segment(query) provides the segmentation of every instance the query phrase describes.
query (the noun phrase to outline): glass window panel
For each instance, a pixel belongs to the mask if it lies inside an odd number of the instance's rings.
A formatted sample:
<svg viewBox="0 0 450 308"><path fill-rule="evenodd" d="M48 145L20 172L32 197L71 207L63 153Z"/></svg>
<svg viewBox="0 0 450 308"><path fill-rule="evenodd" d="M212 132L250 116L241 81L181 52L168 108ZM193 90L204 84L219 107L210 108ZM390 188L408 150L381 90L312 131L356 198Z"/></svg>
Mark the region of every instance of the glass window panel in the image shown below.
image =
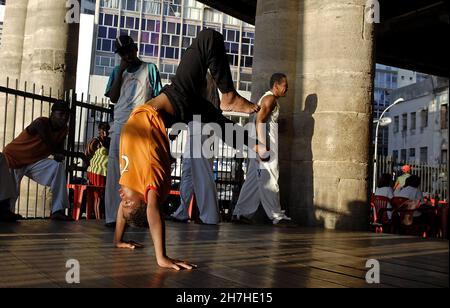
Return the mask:
<svg viewBox="0 0 450 308"><path fill-rule="evenodd" d="M130 36L136 43L138 40L138 34L139 32L134 30L130 30Z"/></svg>
<svg viewBox="0 0 450 308"><path fill-rule="evenodd" d="M132 17L128 17L127 15L126 20L126 28L132 29L134 26L134 18Z"/></svg>
<svg viewBox="0 0 450 308"><path fill-rule="evenodd" d="M152 45L145 45L145 55L148 56L153 56L154 50L154 46Z"/></svg>
<svg viewBox="0 0 450 308"><path fill-rule="evenodd" d="M149 43L150 39L150 33L148 32L142 31L141 34L141 42L144 43Z"/></svg>
<svg viewBox="0 0 450 308"><path fill-rule="evenodd" d="M167 58L171 58L171 59L175 58L174 49L175 48L167 47L166 48L165 53L165 57Z"/></svg>
<svg viewBox="0 0 450 308"><path fill-rule="evenodd" d="M109 14L105 14L104 21L104 25L112 26L113 24L113 16Z"/></svg>
<svg viewBox="0 0 450 308"><path fill-rule="evenodd" d="M159 34L157 33L151 33L151 43L154 44L159 44Z"/></svg>
<svg viewBox="0 0 450 308"><path fill-rule="evenodd" d="M170 35L164 34L162 36L162 45L164 45L169 46L170 44Z"/></svg>
<svg viewBox="0 0 450 308"><path fill-rule="evenodd" d="M118 26L118 15L114 15L114 19L113 26L116 27Z"/></svg>
<svg viewBox="0 0 450 308"><path fill-rule="evenodd" d="M186 48L190 46L191 44L191 39L188 37L183 37L182 42L182 47Z"/></svg>
<svg viewBox="0 0 450 308"><path fill-rule="evenodd" d="M167 25L167 32L171 34L175 34L176 32L176 24L171 22L168 22Z"/></svg>
<svg viewBox="0 0 450 308"><path fill-rule="evenodd" d="M112 43L111 45L111 40L105 39L103 39L102 46L102 50L105 51L111 51L111 49Z"/></svg>
<svg viewBox="0 0 450 308"><path fill-rule="evenodd" d="M179 45L179 36L175 35L172 36L171 45L173 47L178 47Z"/></svg>
<svg viewBox="0 0 450 308"><path fill-rule="evenodd" d="M105 38L107 37L107 27L101 26L99 26L98 37Z"/></svg>
<svg viewBox="0 0 450 308"><path fill-rule="evenodd" d="M108 31L108 38L113 39L115 39L117 36L117 29L115 28L109 28Z"/></svg>
<svg viewBox="0 0 450 308"><path fill-rule="evenodd" d="M155 21L153 20L147 20L147 30L150 31L155 31Z"/></svg>

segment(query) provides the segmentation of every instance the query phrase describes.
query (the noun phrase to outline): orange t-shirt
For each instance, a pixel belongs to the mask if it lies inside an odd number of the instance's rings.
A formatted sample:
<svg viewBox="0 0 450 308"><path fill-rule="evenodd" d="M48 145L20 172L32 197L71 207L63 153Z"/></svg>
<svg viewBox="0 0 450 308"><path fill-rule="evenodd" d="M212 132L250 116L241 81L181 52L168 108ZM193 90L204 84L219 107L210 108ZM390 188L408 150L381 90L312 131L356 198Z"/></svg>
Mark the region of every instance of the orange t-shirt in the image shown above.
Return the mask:
<svg viewBox="0 0 450 308"><path fill-rule="evenodd" d="M120 163L121 177L119 183L122 185L132 189L142 195L145 202L147 203L147 194L149 190L154 190L156 193L160 202L166 198L170 190L171 177L171 164L170 147L165 125L160 114L149 105L143 105L136 108L131 114L129 119L122 129L120 141Z"/></svg>
<svg viewBox="0 0 450 308"><path fill-rule="evenodd" d="M63 143L68 132L68 127L53 132L50 125L50 119L45 117L40 117L33 121L23 132L4 148L3 153L8 163L9 168L14 169L19 169L39 161L53 154L51 149L46 145L38 134L33 135L28 132L28 128L34 126L38 125L47 130L51 144L58 145Z"/></svg>

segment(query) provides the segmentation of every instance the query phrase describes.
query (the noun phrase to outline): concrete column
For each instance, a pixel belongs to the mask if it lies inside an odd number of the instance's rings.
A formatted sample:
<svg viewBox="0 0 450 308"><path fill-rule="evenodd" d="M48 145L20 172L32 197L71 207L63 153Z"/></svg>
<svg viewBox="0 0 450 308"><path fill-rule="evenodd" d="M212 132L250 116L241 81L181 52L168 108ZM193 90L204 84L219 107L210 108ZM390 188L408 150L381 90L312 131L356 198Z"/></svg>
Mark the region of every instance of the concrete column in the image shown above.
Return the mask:
<svg viewBox="0 0 450 308"><path fill-rule="evenodd" d="M2 43L0 47L0 85L5 85L7 76L13 80L19 78L22 60L22 53L24 38L25 22L27 11L28 0L15 0L13 1L7 1L5 15L3 32L2 37Z"/></svg>
<svg viewBox="0 0 450 308"><path fill-rule="evenodd" d="M305 225L319 225L332 229L365 229L368 223L368 172L371 111L374 67L373 52L373 25L364 21L364 0L259 0L256 14L255 54L253 70L252 100L256 101L267 87L270 75L275 72L287 73L289 84L288 96L280 100L281 112L279 127L280 186L282 205L294 219Z"/></svg>
<svg viewBox="0 0 450 308"><path fill-rule="evenodd" d="M48 89L52 87L52 95L56 94L59 90L61 94L66 90L75 89L77 59L78 37L79 24L76 23L68 24L64 21L68 10L66 7L66 1L29 0L28 11L25 35L26 39L21 74L21 80L38 85L44 85L48 96Z"/></svg>

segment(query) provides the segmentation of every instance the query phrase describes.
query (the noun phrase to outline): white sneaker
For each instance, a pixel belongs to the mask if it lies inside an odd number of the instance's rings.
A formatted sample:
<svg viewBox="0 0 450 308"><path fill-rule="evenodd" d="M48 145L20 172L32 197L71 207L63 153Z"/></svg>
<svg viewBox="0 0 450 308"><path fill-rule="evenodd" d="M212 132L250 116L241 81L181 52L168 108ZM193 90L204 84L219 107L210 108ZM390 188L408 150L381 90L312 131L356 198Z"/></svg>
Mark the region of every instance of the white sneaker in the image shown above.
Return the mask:
<svg viewBox="0 0 450 308"><path fill-rule="evenodd" d="M281 220L285 220L289 221L293 220L291 218L285 215L285 211L283 210L279 213L274 213L273 216L273 221L272 219L273 224L278 224Z"/></svg>

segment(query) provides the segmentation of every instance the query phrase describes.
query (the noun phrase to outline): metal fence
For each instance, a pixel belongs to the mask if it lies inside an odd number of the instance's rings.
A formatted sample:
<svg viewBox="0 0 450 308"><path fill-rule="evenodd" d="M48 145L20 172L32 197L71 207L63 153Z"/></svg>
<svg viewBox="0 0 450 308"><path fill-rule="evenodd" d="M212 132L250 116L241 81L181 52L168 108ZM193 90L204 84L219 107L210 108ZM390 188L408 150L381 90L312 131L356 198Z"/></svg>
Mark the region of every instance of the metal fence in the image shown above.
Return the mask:
<svg viewBox="0 0 450 308"><path fill-rule="evenodd" d="M424 195L436 196L440 199L448 199L448 172L447 165L445 164L433 166L422 164L415 162L399 162L389 156L379 156L377 166L377 179L379 179L382 173L388 173L392 175L394 179L402 174L401 167L406 164L410 165L412 170L412 174L419 176L421 180L421 184L420 188Z"/></svg>
<svg viewBox="0 0 450 308"><path fill-rule="evenodd" d="M8 79L6 87L0 87L0 151L17 136L35 119L43 116L48 117L53 103L63 100L71 107L71 112L68 135L65 147L67 151L66 162L67 177L68 183L80 183L87 182L87 166L83 158L86 146L91 139L97 136L97 129L99 122L113 122L113 107L107 100L81 96L77 100L77 95L70 92L53 94L51 89L38 88L34 85L29 89L26 84L20 90L17 80L12 86ZM235 151L220 141L219 156L213 160L213 170L218 192L220 210L224 219L229 219L233 205L236 201L245 176L245 168L246 164L244 160L235 158ZM51 192L48 187L41 186L25 176L21 184L20 197L16 205L16 212L27 218L49 218L51 206ZM181 155L184 150L187 135L184 131L177 139L171 142L171 149L177 158L172 171L172 185L175 190L179 188L183 162ZM173 209L179 204L179 197L169 199L169 207ZM234 116L233 120L244 124L247 120L239 116Z"/></svg>

